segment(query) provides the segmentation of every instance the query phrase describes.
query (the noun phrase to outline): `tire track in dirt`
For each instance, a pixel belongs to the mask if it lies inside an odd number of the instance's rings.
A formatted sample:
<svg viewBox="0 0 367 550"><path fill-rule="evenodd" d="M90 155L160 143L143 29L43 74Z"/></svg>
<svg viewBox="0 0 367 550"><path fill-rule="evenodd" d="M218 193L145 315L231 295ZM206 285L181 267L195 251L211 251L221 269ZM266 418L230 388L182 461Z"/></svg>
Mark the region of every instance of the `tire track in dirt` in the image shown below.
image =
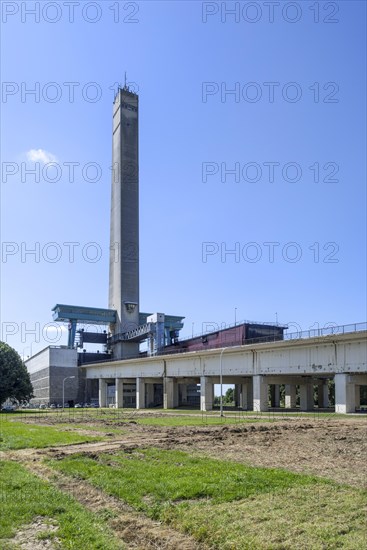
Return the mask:
<svg viewBox="0 0 367 550"><path fill-rule="evenodd" d="M163 523L155 521L137 512L131 507L118 499L103 492L85 481L69 477L53 469L42 462L42 458L55 456L60 457L80 451L81 445L76 445L57 448L44 449L29 453L29 450L6 453L8 459L13 460L23 465L29 471L54 486L61 491L69 495L93 513L110 512L112 517L108 521L109 526L117 538L123 542L128 549L139 550L151 550L155 549L166 550L208 550L207 546L198 542L192 537L167 526ZM121 449L121 441L114 444L108 443L104 446L99 444L97 449L95 444L83 445L83 451L94 452L112 452L117 449Z"/></svg>

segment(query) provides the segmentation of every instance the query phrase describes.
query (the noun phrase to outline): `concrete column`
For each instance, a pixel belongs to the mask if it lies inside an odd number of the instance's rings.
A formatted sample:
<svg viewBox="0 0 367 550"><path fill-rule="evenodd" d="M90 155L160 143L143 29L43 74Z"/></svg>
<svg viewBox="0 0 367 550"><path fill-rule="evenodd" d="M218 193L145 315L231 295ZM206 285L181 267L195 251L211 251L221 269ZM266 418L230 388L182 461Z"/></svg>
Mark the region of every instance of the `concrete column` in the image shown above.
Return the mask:
<svg viewBox="0 0 367 550"><path fill-rule="evenodd" d="M355 408L358 409L360 408L360 385L355 385Z"/></svg>
<svg viewBox="0 0 367 550"><path fill-rule="evenodd" d="M285 407L288 408L295 408L296 406L296 386L294 385L286 384L285 387Z"/></svg>
<svg viewBox="0 0 367 550"><path fill-rule="evenodd" d="M187 405L187 384L182 384L180 385L181 393L181 401L182 405Z"/></svg>
<svg viewBox="0 0 367 550"><path fill-rule="evenodd" d="M145 383L143 378L137 377L136 380L136 408L138 409L142 409L146 407L145 400Z"/></svg>
<svg viewBox="0 0 367 550"><path fill-rule="evenodd" d="M253 400L253 379L251 379L251 380L247 385L247 409L249 410L253 410L254 401Z"/></svg>
<svg viewBox="0 0 367 550"><path fill-rule="evenodd" d="M268 410L268 385L266 381L266 377L259 375L255 375L253 378L253 410L259 412Z"/></svg>
<svg viewBox="0 0 367 550"><path fill-rule="evenodd" d="M308 411L313 410L314 406L313 391L313 384L309 382L300 385L300 410L304 411Z"/></svg>
<svg viewBox="0 0 367 550"><path fill-rule="evenodd" d="M115 407L118 408L123 408L124 403L123 402L123 380L119 378L116 378L115 383Z"/></svg>
<svg viewBox="0 0 367 550"><path fill-rule="evenodd" d="M279 408L280 406L280 385L278 384L275 384L271 385L271 407L274 407Z"/></svg>
<svg viewBox="0 0 367 550"><path fill-rule="evenodd" d="M200 409L203 411L208 411L213 409L214 391L214 386L208 377L200 377L200 386L201 390L200 401Z"/></svg>
<svg viewBox="0 0 367 550"><path fill-rule="evenodd" d="M234 403L235 407L241 407L240 403L241 401L241 384L235 384L234 391Z"/></svg>
<svg viewBox="0 0 367 550"><path fill-rule="evenodd" d="M99 381L99 405L102 409L103 406L103 408L107 406L107 383L104 379L100 378Z"/></svg>
<svg viewBox="0 0 367 550"><path fill-rule="evenodd" d="M252 384L248 383L243 383L245 384L240 384L240 396L239 404L240 408L244 409L245 410L252 410L253 402L252 388Z"/></svg>
<svg viewBox="0 0 367 550"><path fill-rule="evenodd" d="M346 374L335 374L335 412L344 414L347 413L354 413L356 408L355 399L355 385L350 382L350 376Z"/></svg>
<svg viewBox="0 0 367 550"><path fill-rule="evenodd" d="M276 384L275 386L274 407L279 408L280 406L280 384Z"/></svg>
<svg viewBox="0 0 367 550"><path fill-rule="evenodd" d="M328 385L328 382L329 381L325 380L318 383L318 407L321 408L325 408L329 407Z"/></svg>
<svg viewBox="0 0 367 550"><path fill-rule="evenodd" d="M146 395L146 399L145 403L146 407L153 406L154 406L154 384L150 383L146 383L145 386Z"/></svg>
<svg viewBox="0 0 367 550"><path fill-rule="evenodd" d="M166 377L164 380L164 409L174 408L178 406L178 386L177 381L173 378Z"/></svg>
<svg viewBox="0 0 367 550"><path fill-rule="evenodd" d="M240 384L240 388L239 386L240 391L239 400L239 404L240 408L246 410L248 407L248 403L247 386L249 385L245 384Z"/></svg>

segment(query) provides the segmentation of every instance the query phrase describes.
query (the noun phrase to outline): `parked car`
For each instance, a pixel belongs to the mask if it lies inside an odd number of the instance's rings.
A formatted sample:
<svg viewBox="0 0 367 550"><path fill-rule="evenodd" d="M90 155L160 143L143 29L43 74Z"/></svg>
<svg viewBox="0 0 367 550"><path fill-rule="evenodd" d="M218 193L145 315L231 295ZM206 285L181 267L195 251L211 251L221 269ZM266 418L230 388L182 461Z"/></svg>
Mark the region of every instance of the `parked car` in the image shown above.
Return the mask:
<svg viewBox="0 0 367 550"><path fill-rule="evenodd" d="M5 405L2 407L2 411L5 412L12 412L16 409L11 405Z"/></svg>
<svg viewBox="0 0 367 550"><path fill-rule="evenodd" d="M51 404L50 407L50 409L56 409L56 404Z"/></svg>
<svg viewBox="0 0 367 550"><path fill-rule="evenodd" d="M83 404L77 403L73 406L76 408L83 408Z"/></svg>

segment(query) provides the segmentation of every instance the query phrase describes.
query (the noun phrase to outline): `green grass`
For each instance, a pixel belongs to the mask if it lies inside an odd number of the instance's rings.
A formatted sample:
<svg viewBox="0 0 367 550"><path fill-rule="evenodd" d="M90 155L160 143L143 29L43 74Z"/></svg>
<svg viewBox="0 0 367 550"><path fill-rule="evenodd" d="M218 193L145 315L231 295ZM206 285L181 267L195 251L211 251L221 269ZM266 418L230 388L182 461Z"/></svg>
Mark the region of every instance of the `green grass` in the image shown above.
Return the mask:
<svg viewBox="0 0 367 550"><path fill-rule="evenodd" d="M99 425L97 420L95 424L91 425L87 423L76 422L73 420L68 421L70 422L65 421L59 422L55 422L54 426L57 426L57 429L62 429L69 432L73 430L80 430L91 431L100 433L101 436L105 436L107 432L109 433L121 435L127 431L124 431L120 428L114 428L113 425L100 423Z"/></svg>
<svg viewBox="0 0 367 550"><path fill-rule="evenodd" d="M154 516L161 505L164 509L167 502L197 499L210 499L214 502L230 502L263 492L272 492L286 489L290 487L320 483L328 483L312 476L301 475L282 470L250 467L238 463L198 457L193 457L183 451L170 451L151 448L135 451L131 453L99 454L97 459L79 453L58 461L50 461L51 465L67 474L86 479L111 494L117 496L136 508ZM153 509L150 503L154 501Z"/></svg>
<svg viewBox="0 0 367 550"><path fill-rule="evenodd" d="M166 510L166 519L172 526L191 534L198 540L209 542L211 548L223 550L292 550L296 549L313 550L331 550L336 549L353 550L366 548L365 517L366 494L361 491L339 486L318 484L291 488L285 491L257 495L244 501L216 504L204 502L186 506L184 505Z"/></svg>
<svg viewBox="0 0 367 550"><path fill-rule="evenodd" d="M247 549L339 548L362 548L364 540L364 523L363 502L366 503L366 493L352 488L339 486L331 481L311 476L297 474L278 469L254 468L237 463L205 458L195 458L183 452L150 448L126 453L104 454L96 456L74 455L58 461L50 460L50 465L68 475L86 480L109 494L116 496L150 517L170 524L180 530L188 533L218 549Z"/></svg>
<svg viewBox="0 0 367 550"><path fill-rule="evenodd" d="M0 500L1 504L0 525L0 547L5 548L8 541L16 534L16 530L23 525L30 524L35 516L41 516L47 519L52 518L57 521L59 528L55 534L51 533L40 535L40 538L57 536L61 541L63 548L70 549L84 548L94 550L115 550L123 548L106 524L105 520L86 510L71 497L62 493L47 483L26 471L23 466L9 461L0 461Z"/></svg>
<svg viewBox="0 0 367 550"><path fill-rule="evenodd" d="M104 439L101 437L81 435L67 431L62 431L58 428L21 423L22 422L0 422L0 450L4 450L28 448L42 448L50 446L62 445L80 443L90 441L98 441Z"/></svg>

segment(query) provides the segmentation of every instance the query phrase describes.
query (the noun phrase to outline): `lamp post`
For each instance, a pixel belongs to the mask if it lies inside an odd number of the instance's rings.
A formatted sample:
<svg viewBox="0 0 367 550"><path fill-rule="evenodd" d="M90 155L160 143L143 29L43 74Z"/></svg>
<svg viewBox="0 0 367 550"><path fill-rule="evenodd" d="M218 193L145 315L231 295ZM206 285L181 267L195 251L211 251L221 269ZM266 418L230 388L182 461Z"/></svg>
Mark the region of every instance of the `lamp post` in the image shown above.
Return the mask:
<svg viewBox="0 0 367 550"><path fill-rule="evenodd" d="M32 346L34 342L32 341L30 345L31 346L26 346L23 350L23 362L25 359L25 353L24 353L26 349L30 349L30 356L27 356L27 359L32 356Z"/></svg>
<svg viewBox="0 0 367 550"><path fill-rule="evenodd" d="M63 379L63 391L62 396L63 408L64 410L64 388L65 380L69 379L73 379L76 377L74 376L68 376Z"/></svg>
<svg viewBox="0 0 367 550"><path fill-rule="evenodd" d="M222 417L224 416L223 411L223 393L222 389L223 385L222 364L222 357L224 352L226 348L222 348L220 355L220 416Z"/></svg>
<svg viewBox="0 0 367 550"><path fill-rule="evenodd" d="M234 323L236 327L237 319L237 307L235 307L235 317L234 315L235 319L235 323Z"/></svg>

